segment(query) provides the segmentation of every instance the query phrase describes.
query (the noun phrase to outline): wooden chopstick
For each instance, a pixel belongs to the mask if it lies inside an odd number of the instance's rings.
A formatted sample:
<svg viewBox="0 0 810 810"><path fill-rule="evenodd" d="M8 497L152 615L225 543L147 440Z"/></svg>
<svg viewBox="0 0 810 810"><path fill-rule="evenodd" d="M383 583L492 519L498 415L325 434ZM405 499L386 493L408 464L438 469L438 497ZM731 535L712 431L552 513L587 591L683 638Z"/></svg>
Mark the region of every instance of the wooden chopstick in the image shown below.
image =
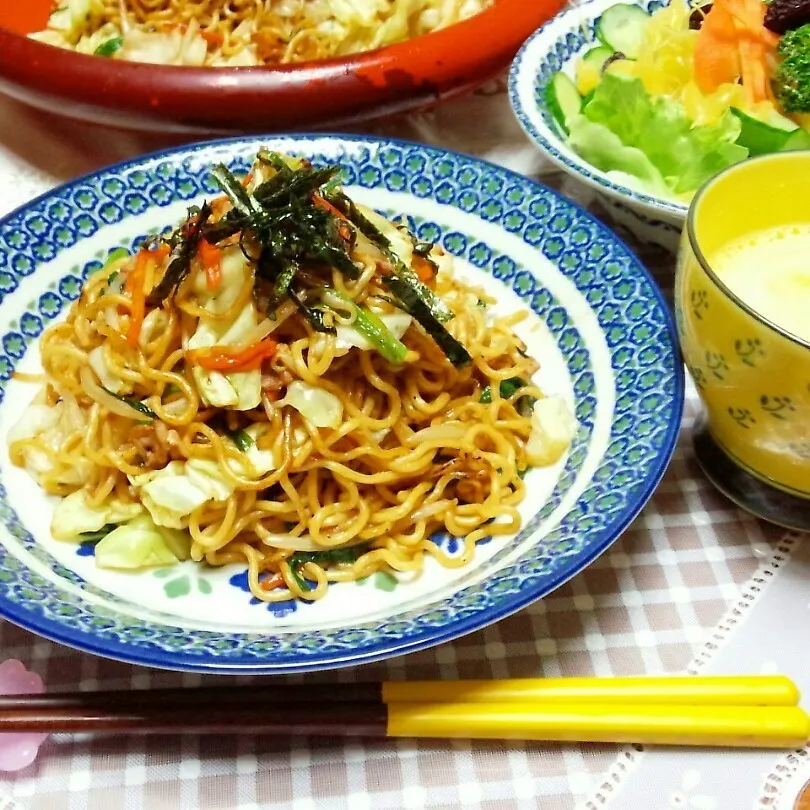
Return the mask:
<svg viewBox="0 0 810 810"><path fill-rule="evenodd" d="M558 702L686 705L793 706L798 705L799 693L794 683L784 676L711 676L695 677L673 676L582 678L377 682L334 684L283 684L268 686L216 687L63 693L0 697L0 710L27 707L59 709L84 708L116 708L121 710L157 705L206 709L214 703L225 708L272 703L311 703L314 696L319 703L360 703L373 705L399 703L541 703L545 705Z"/></svg>
<svg viewBox="0 0 810 810"><path fill-rule="evenodd" d="M572 704L560 703L548 706L512 704L411 704L371 705L347 703L313 703L231 707L185 708L169 710L164 706L143 707L139 710L103 709L9 709L0 711L0 733L21 732L122 734L261 734L271 736L458 738L473 739L517 739L531 741L560 741L766 748L795 748L804 745L810 737L810 718L801 708L780 706L765 707L705 706L674 705Z"/></svg>
<svg viewBox="0 0 810 810"><path fill-rule="evenodd" d="M253 687L145 690L14 696L0 698L0 732L29 732L178 734L245 733L281 736L285 735L497 739L789 748L804 745L810 735L810 718L798 705L798 691L792 682L780 676L693 678L534 679L510 681L461 681L390 683L286 685Z"/></svg>

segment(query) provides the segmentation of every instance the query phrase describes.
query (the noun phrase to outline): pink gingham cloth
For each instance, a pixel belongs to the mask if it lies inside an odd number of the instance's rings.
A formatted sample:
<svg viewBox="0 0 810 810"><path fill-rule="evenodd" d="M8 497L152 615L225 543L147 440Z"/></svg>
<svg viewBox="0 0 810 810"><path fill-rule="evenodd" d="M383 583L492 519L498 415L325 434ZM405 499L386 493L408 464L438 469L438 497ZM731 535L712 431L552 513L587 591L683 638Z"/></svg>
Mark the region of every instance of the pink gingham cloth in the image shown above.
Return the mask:
<svg viewBox="0 0 810 810"><path fill-rule="evenodd" d="M35 764L17 774L0 775L0 810L322 810L375 810L475 808L482 810L570 810L587 802L616 769L617 746L454 742L276 740L257 737L55 737L44 743ZM546 599L489 628L434 649L373 666L290 679L313 684L380 678L483 678L671 673L685 670L764 559L769 557L784 533L760 523L728 504L702 477L691 450L690 435L698 403L690 387L681 439L668 473L646 509L618 542L588 569ZM168 145L164 138L114 132L54 119L0 98L0 215L56 184L116 160ZM558 188L601 214L588 192L550 168L516 126L500 81L473 97L440 107L436 112L375 126L375 132L434 143L486 157ZM172 674L104 660L47 642L0 620L2 658L17 658L42 676L49 690L140 689L182 685L248 683L251 679ZM671 286L674 264L672 256L635 246L663 287Z"/></svg>

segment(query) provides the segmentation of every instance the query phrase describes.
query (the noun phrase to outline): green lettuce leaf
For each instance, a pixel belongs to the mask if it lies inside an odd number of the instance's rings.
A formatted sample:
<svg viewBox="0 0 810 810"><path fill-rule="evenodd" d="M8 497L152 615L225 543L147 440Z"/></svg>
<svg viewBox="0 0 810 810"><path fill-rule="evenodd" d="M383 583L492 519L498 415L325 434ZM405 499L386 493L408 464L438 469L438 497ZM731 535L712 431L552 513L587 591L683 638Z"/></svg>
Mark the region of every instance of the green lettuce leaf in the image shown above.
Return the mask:
<svg viewBox="0 0 810 810"><path fill-rule="evenodd" d="M646 91L640 79L607 74L603 77L582 114L592 124L600 125L613 133L623 146L641 152L671 192L678 194L696 190L707 180L729 166L748 157L748 150L735 143L740 133L740 121L728 110L716 126L694 126L679 103L662 97L652 97ZM604 171L623 171L647 181L651 166L641 163L636 155L631 162L627 153L621 158L611 157L607 144L600 150L594 148L591 135L586 138L589 151L596 153L604 165L593 163ZM585 159L592 160L585 154L581 153ZM582 132L576 140L582 141Z"/></svg>
<svg viewBox="0 0 810 810"><path fill-rule="evenodd" d="M569 132L568 145L587 162L604 172L610 177L615 174L620 183L627 177L637 178L637 184L624 183L640 191L664 197L671 197L672 193L660 173L643 152L636 148L624 145L617 135L601 124L593 123L579 113L568 120Z"/></svg>

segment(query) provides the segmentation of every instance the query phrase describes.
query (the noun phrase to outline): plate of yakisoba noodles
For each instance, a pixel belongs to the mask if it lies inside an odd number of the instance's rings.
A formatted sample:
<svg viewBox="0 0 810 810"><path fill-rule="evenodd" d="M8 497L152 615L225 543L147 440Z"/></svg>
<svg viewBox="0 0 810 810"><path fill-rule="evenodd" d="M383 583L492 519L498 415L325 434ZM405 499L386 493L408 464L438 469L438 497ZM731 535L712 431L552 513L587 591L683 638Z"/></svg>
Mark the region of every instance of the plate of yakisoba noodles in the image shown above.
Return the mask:
<svg viewBox="0 0 810 810"><path fill-rule="evenodd" d="M414 144L361 137L313 135L213 142L144 157L77 180L43 196L0 221L0 581L0 615L43 636L105 656L160 667L199 671L292 672L361 663L427 647L487 625L548 594L595 559L626 529L660 480L677 440L684 384L670 314L654 283L624 244L585 211L530 180L474 158Z"/></svg>

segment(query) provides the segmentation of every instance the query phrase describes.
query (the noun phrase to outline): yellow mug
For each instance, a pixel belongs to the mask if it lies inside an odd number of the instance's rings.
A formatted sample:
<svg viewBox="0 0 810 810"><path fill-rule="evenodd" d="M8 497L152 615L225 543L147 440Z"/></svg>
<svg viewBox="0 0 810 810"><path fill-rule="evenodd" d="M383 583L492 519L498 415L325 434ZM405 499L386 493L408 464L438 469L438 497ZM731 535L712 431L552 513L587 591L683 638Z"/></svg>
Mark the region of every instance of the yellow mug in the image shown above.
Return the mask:
<svg viewBox="0 0 810 810"><path fill-rule="evenodd" d="M675 304L679 338L685 361L705 407L705 431L713 449L701 453L696 440L697 455L713 482L743 506L773 522L804 527L810 520L810 487L810 344L756 313L756 301L743 301L724 284L706 260L727 244L757 231L810 222L810 151L781 153L755 158L733 166L710 181L693 200L682 237L677 267ZM789 504L807 515L798 520L786 517ZM778 266L763 267L761 272L778 273ZM740 476L751 480L740 485ZM762 499L771 504L763 509Z"/></svg>

